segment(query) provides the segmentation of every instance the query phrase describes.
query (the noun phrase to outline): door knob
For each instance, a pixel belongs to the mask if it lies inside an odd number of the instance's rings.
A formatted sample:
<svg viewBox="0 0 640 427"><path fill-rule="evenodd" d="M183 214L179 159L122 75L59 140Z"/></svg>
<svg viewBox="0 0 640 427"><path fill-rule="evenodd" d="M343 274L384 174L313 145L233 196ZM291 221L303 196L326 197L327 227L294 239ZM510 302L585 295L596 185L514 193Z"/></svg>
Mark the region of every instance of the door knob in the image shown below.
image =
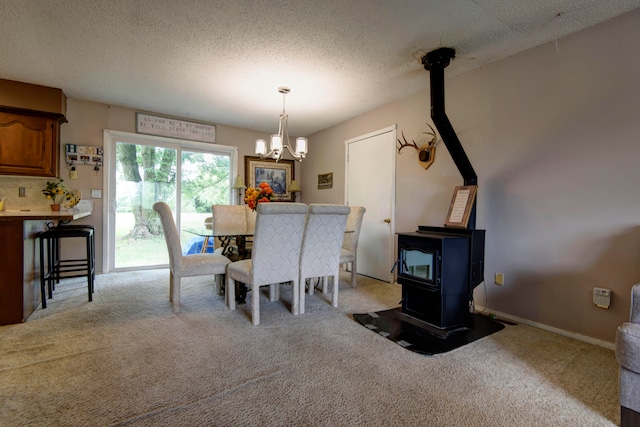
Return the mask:
<svg viewBox="0 0 640 427"><path fill-rule="evenodd" d="M391 222L391 218L385 218L384 221L385 223L389 223Z"/></svg>

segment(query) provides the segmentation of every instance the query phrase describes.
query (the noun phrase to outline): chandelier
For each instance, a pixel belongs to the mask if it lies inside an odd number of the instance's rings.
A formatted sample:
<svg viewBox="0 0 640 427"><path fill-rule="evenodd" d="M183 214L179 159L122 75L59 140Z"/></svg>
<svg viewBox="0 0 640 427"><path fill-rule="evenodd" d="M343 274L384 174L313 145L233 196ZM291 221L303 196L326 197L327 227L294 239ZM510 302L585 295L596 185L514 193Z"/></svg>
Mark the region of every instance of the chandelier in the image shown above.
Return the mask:
<svg viewBox="0 0 640 427"><path fill-rule="evenodd" d="M285 97L290 91L290 87L280 86L277 91L283 94L283 107L280 116L278 133L271 135L268 153L265 139L256 139L255 154L262 158L273 158L276 162L280 160L284 151L284 147L297 160L301 162L306 156L308 147L307 144L307 138L301 137L296 138L295 152L292 150L288 133L288 116L285 110Z"/></svg>

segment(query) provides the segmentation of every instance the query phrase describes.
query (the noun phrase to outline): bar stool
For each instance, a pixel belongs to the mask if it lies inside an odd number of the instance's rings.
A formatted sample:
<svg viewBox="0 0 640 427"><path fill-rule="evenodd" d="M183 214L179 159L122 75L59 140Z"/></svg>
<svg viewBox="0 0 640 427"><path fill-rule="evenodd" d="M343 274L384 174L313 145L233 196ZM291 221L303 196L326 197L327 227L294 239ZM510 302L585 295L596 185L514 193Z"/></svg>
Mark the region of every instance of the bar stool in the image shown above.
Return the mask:
<svg viewBox="0 0 640 427"><path fill-rule="evenodd" d="M94 290L95 266L95 249L94 230L93 226L74 225L72 226L58 226L42 232L38 236L40 247L40 277L42 308L46 308L45 282L48 289L48 298L51 299L54 283L59 283L60 278L87 277L88 299L91 303ZM59 244L63 238L85 238L86 246L86 257L78 259L60 259ZM45 251L47 261L45 265Z"/></svg>
<svg viewBox="0 0 640 427"><path fill-rule="evenodd" d="M93 262L92 275L95 283L95 227L91 225L79 224L74 224L60 223L57 227L63 227L67 229L89 229L92 231L91 236L91 254L90 258ZM60 249L56 245L56 250ZM56 256L58 253L56 251Z"/></svg>
<svg viewBox="0 0 640 427"><path fill-rule="evenodd" d="M90 225L78 224L69 224L64 222L60 222L57 226L53 226L53 224L49 224L49 228L63 227L67 229L89 229L92 231L91 240L91 254L90 258L93 262L94 267L92 276L95 282L95 227ZM52 266L58 263L59 257L59 242L57 239L53 239L51 243L51 258L49 261ZM60 277L58 276L51 286L52 290L55 290L55 284L59 282ZM51 298L51 290L49 293L49 298Z"/></svg>

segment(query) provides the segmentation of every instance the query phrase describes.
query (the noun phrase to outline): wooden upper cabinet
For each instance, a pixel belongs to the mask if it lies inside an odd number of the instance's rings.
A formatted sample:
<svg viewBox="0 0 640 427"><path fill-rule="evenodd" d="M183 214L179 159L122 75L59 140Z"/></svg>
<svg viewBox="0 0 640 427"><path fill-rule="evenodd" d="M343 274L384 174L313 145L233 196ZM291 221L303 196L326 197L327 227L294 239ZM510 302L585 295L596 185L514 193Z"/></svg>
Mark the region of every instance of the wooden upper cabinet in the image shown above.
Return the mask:
<svg viewBox="0 0 640 427"><path fill-rule="evenodd" d="M62 114L17 109L4 107L0 107L0 175L57 177L58 173L60 150L60 125L67 122Z"/></svg>

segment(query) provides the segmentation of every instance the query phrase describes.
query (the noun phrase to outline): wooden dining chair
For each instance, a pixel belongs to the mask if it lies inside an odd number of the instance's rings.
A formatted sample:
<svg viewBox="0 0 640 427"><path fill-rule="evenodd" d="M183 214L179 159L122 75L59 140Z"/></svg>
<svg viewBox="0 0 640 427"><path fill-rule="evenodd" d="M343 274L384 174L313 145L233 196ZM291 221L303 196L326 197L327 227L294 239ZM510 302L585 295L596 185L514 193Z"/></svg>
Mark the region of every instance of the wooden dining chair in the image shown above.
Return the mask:
<svg viewBox="0 0 640 427"><path fill-rule="evenodd" d="M352 206L347 221L347 230L353 230L352 232L344 233L340 258L340 264L351 264L351 286L356 288L357 260L357 250L360 232L364 215L366 211L365 207L359 206Z"/></svg>
<svg viewBox="0 0 640 427"><path fill-rule="evenodd" d="M293 295L291 305L291 310L294 315L299 313L299 272L300 252L307 208L306 204L296 203L260 203L257 208L257 212L252 255L251 259L245 259L230 263L227 267L227 282L226 291L227 303L230 310L236 310L235 287L236 281L246 284L251 288L252 311L252 325L260 325L260 287L270 285L270 300L274 301L279 298L279 283L293 282Z"/></svg>
<svg viewBox="0 0 640 427"><path fill-rule="evenodd" d="M309 204L303 237L300 260L300 294L299 313L305 313L305 283L307 279L316 278L322 278L324 291L327 287L328 277L333 277L332 306L338 307L338 298L340 259L341 247L347 222L347 218L351 210L348 206L342 205L318 204ZM308 288L309 295L313 295L314 288L313 283L309 283Z"/></svg>
<svg viewBox="0 0 640 427"><path fill-rule="evenodd" d="M206 253L183 255L178 231L170 207L164 202L158 202L153 205L153 209L157 212L160 218L170 259L170 301L173 305L173 312L177 314L180 310L180 299L181 277L188 277L208 275L215 276L216 292L219 295L223 276L230 261L227 257L217 254Z"/></svg>

